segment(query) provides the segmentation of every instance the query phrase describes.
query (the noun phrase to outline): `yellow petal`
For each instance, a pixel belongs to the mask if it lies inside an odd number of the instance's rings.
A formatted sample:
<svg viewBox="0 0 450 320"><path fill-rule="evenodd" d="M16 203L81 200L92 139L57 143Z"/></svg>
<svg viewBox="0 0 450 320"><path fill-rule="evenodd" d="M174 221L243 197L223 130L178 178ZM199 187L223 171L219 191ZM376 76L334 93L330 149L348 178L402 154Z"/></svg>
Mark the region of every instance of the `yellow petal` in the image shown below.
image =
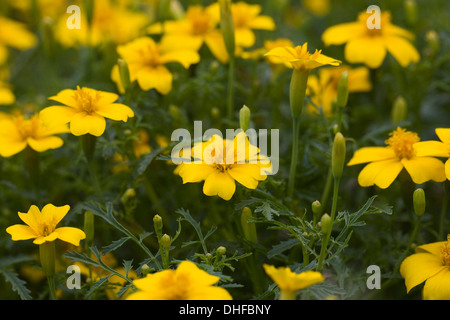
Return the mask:
<svg viewBox="0 0 450 320"><path fill-rule="evenodd" d="M445 171L446 177L449 181L450 179L450 159L448 159L445 163Z"/></svg>
<svg viewBox="0 0 450 320"><path fill-rule="evenodd" d="M96 113L106 118L107 118L118 121L122 121L127 122L128 118L133 117L134 117L134 113L132 109L126 105L115 103L111 104L109 104L100 106L96 108Z"/></svg>
<svg viewBox="0 0 450 320"><path fill-rule="evenodd" d="M443 157L449 157L450 155L449 150L450 152L449 147L445 144L439 141L420 141L422 142L415 143L413 146L416 152L416 155L420 157L422 156Z"/></svg>
<svg viewBox="0 0 450 320"><path fill-rule="evenodd" d="M267 176L261 174L261 169L258 165L254 164L235 164L227 171L234 179L247 188L252 189L256 188L260 180L266 180Z"/></svg>
<svg viewBox="0 0 450 320"><path fill-rule="evenodd" d="M47 99L59 102L65 105L70 107L77 108L78 106L78 102L75 98L75 95L76 91L71 89L66 89L61 91L55 96L50 97Z"/></svg>
<svg viewBox="0 0 450 320"><path fill-rule="evenodd" d="M417 247L416 246L415 252L418 253L430 253L438 257L441 257L441 252L442 246L448 243L447 241L439 241L441 242L437 242L421 245Z"/></svg>
<svg viewBox="0 0 450 320"><path fill-rule="evenodd" d="M366 64L369 68L376 68L380 67L386 55L386 49L384 43L380 37L363 37L361 38L353 39L348 42L345 47L345 57L349 63L362 63Z"/></svg>
<svg viewBox="0 0 450 320"><path fill-rule="evenodd" d="M225 200L230 200L233 195L234 195L236 187L235 182L231 176L227 173L223 173L217 171L210 174L205 181L203 188L203 193L208 196L213 196L217 195Z"/></svg>
<svg viewBox="0 0 450 320"><path fill-rule="evenodd" d="M209 49L216 59L223 63L227 63L229 59L229 57L225 44L222 34L222 33L217 30L212 32L211 32L206 36L205 37L205 42Z"/></svg>
<svg viewBox="0 0 450 320"><path fill-rule="evenodd" d="M9 88L1 87L1 80L0 83L0 105L10 105L15 103L15 97L13 93Z"/></svg>
<svg viewBox="0 0 450 320"><path fill-rule="evenodd" d="M20 152L26 148L27 144L26 140L24 141L5 141L4 139L0 139L0 155L3 157L10 157Z"/></svg>
<svg viewBox="0 0 450 320"><path fill-rule="evenodd" d="M438 136L440 140L446 144L450 144L450 128L439 128L435 129L435 131Z"/></svg>
<svg viewBox="0 0 450 320"><path fill-rule="evenodd" d="M139 85L142 90L146 91L151 89L155 89L162 94L167 94L171 91L172 87L172 81L173 77L169 70L162 66L158 66L154 68L145 68L139 71L137 78Z"/></svg>
<svg viewBox="0 0 450 320"><path fill-rule="evenodd" d="M210 165L201 164L197 164L191 163L192 164L185 163L184 165L179 168L177 172L183 180L183 183L193 183L202 181L206 179L209 175L215 171L214 167Z"/></svg>
<svg viewBox="0 0 450 320"><path fill-rule="evenodd" d="M241 47L247 48L253 46L255 43L255 35L253 31L249 28L236 28L235 31L235 40L236 46Z"/></svg>
<svg viewBox="0 0 450 320"><path fill-rule="evenodd" d="M50 136L41 138L37 139L33 138L28 138L27 141L28 145L33 149L38 152L43 152L50 149L55 149L60 148L63 144L64 143L62 139L58 137Z"/></svg>
<svg viewBox="0 0 450 320"><path fill-rule="evenodd" d="M17 224L7 228L6 231L8 233L12 236L12 240L15 241L33 239L31 238L36 238L37 236L33 229L30 227L26 225Z"/></svg>
<svg viewBox="0 0 450 320"><path fill-rule="evenodd" d="M250 21L249 26L250 28L254 29L271 30L275 30L276 26L273 19L268 16L262 15L256 17Z"/></svg>
<svg viewBox="0 0 450 320"><path fill-rule="evenodd" d="M60 227L55 230L55 233L57 233L57 238L61 240L72 244L78 247L81 240L86 238L86 237L85 233L81 230L77 228L71 227Z"/></svg>
<svg viewBox="0 0 450 320"><path fill-rule="evenodd" d="M443 269L433 276L428 279L425 284L423 291L423 300L450 300L450 270L448 267Z"/></svg>
<svg viewBox="0 0 450 320"><path fill-rule="evenodd" d="M70 205L59 206L55 206L52 204L48 204L43 207L43 208L41 212L45 220L47 225L53 225L53 229L66 215L70 209Z"/></svg>
<svg viewBox="0 0 450 320"><path fill-rule="evenodd" d="M208 273L198 268L195 263L185 260L180 263L177 268L175 272L175 277L177 278L179 277L184 279L188 279L196 286L201 287L206 286L210 286L218 282L221 279L217 276L208 274Z"/></svg>
<svg viewBox="0 0 450 320"><path fill-rule="evenodd" d="M393 55L395 59L399 62L402 67L407 67L410 63L414 63L420 61L420 56L417 50L409 41L404 39L400 37L384 37L385 45L389 53Z"/></svg>
<svg viewBox="0 0 450 320"><path fill-rule="evenodd" d="M382 147L363 147L363 148L356 150L352 158L347 165L350 166L369 162L385 160L397 158L392 148Z"/></svg>
<svg viewBox="0 0 450 320"><path fill-rule="evenodd" d="M232 296L230 294L226 289L216 286L211 286L207 287L195 288L191 290L189 290L189 291L187 299L190 300L232 300Z"/></svg>
<svg viewBox="0 0 450 320"><path fill-rule="evenodd" d="M76 112L74 108L59 106L52 106L44 109L40 111L39 116L41 120L44 124L46 126L50 129L54 128L54 127L69 123Z"/></svg>
<svg viewBox="0 0 450 320"><path fill-rule="evenodd" d="M41 212L37 206L33 205L31 205L27 213L23 213L19 212L18 214L20 219L34 230L37 235L39 234L40 230L40 225L42 225L44 220L43 216Z"/></svg>
<svg viewBox="0 0 450 320"><path fill-rule="evenodd" d="M347 42L362 35L365 31L361 24L356 22L351 22L349 23L345 23L333 26L325 30L322 36L322 40L326 46L333 45L339 45Z"/></svg>
<svg viewBox="0 0 450 320"><path fill-rule="evenodd" d="M80 112L75 114L72 118L70 122L70 129L72 133L76 136L87 134L91 134L95 136L101 136L105 130L106 126L106 121L103 117L94 113L90 115L84 112Z"/></svg>
<svg viewBox="0 0 450 320"><path fill-rule="evenodd" d="M162 54L160 58L160 63L165 64L171 62L177 62L181 64L184 68L188 69L191 65L199 62L200 58L199 54L195 51L191 50L178 50L176 51L170 52Z"/></svg>
<svg viewBox="0 0 450 320"><path fill-rule="evenodd" d="M417 184L421 184L431 180L438 182L442 182L446 180L445 173L445 167L443 162L435 158L429 157L415 157L411 159L402 159L401 161L407 171L410 175L413 181Z"/></svg>
<svg viewBox="0 0 450 320"><path fill-rule="evenodd" d="M418 285L437 274L439 272L446 268L443 264L440 258L431 254L425 253L416 253L404 259L401 264L400 269L400 273L405 280L405 284L407 289L407 294L413 288Z"/></svg>
<svg viewBox="0 0 450 320"><path fill-rule="evenodd" d="M402 163L396 159L387 160L372 162L365 166L358 176L358 180L359 184L363 187L367 187L375 185L383 189L389 187L396 178L403 168Z"/></svg>

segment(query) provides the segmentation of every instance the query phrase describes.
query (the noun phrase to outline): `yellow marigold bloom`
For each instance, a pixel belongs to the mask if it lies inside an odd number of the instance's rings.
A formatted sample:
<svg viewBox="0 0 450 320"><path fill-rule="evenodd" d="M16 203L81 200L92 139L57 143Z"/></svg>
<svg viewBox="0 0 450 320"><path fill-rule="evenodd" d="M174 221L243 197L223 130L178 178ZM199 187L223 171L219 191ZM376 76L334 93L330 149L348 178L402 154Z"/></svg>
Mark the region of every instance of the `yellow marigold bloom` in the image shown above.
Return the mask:
<svg viewBox="0 0 450 320"><path fill-rule="evenodd" d="M90 26L86 15L87 11L83 6L81 1L77 3L81 8L81 14L80 29L70 29L66 26L69 15L61 15L61 19L57 23L55 29L55 37L64 47L77 47L81 45L90 46L97 46L105 43L112 42L118 44L123 44L134 39L142 34L144 29L149 22L149 20L145 13L134 11L130 9L129 4L108 0L95 0L93 3L93 14Z"/></svg>
<svg viewBox="0 0 450 320"><path fill-rule="evenodd" d="M281 267L277 268L271 265L264 264L263 266L266 273L277 284L281 291L280 296L280 300L294 300L296 293L300 290L325 280L324 276L320 272L312 271L307 271L300 273L296 273L292 271L289 267Z"/></svg>
<svg viewBox="0 0 450 320"><path fill-rule="evenodd" d="M5 231L12 236L12 241L34 239L33 243L38 245L58 239L72 244L78 246L80 241L85 238L85 233L80 229L72 227L63 227L55 228L68 212L70 208L68 205L57 207L51 204L47 204L43 208L41 212L37 206L32 205L27 213L18 212L19 218L27 225L18 224L8 227Z"/></svg>
<svg viewBox="0 0 450 320"><path fill-rule="evenodd" d="M190 48L197 51L205 44L216 58L220 61L224 63L228 60L228 57L221 32L217 27L220 21L217 15L212 12L217 8L213 6L204 7L199 5L194 5L188 7L184 17L178 20L170 20L166 21L162 24L158 23L151 26L147 29L149 33L154 34L164 33L164 37L181 47Z"/></svg>
<svg viewBox="0 0 450 320"><path fill-rule="evenodd" d="M255 34L253 30L275 30L276 26L273 20L270 16L260 14L262 10L261 5L255 4L248 4L242 1L237 2L232 2L231 11L234 25L236 46L246 48L253 46L255 44L256 40ZM218 21L220 21L220 7L218 2L211 5L211 11L215 16Z"/></svg>
<svg viewBox="0 0 450 320"><path fill-rule="evenodd" d="M358 179L359 184L364 187L375 185L383 189L388 188L404 168L410 175L414 183L421 184L431 180L438 182L445 181L444 165L442 161L433 157L425 156L419 156L413 146L420 141L419 136L415 133L399 127L391 133L389 139L386 140L386 147L365 147L356 151L348 164L350 166L364 163L368 163L359 174Z"/></svg>
<svg viewBox="0 0 450 320"><path fill-rule="evenodd" d="M78 86L76 90L68 89L63 90L56 95L48 99L64 104L66 106L51 106L44 109L40 112L40 117L49 128L65 124L70 123L70 132L77 136L88 134L96 136L100 136L104 133L106 126L106 122L105 117L114 120L127 122L128 118L134 116L132 109L125 105L114 102L119 98L117 94L92 89Z"/></svg>
<svg viewBox="0 0 450 320"><path fill-rule="evenodd" d="M242 131L232 140L222 139L219 135L215 135L208 141L194 144L191 150L193 160L190 162L183 162L176 168L175 172L183 179L183 183L194 183L204 181L203 189L203 193L208 196L213 196L217 195L225 200L230 200L234 194L236 189L235 181L250 189L255 189L260 181L265 180L271 171L271 164L267 157L259 153L261 151L256 146L250 145L248 138Z"/></svg>
<svg viewBox="0 0 450 320"><path fill-rule="evenodd" d="M380 67L385 58L387 51L404 67L408 66L410 63L419 61L420 55L410 41L414 39L414 34L391 23L391 16L389 12L381 12L380 19L380 28L368 29L368 19L371 20L369 13L363 12L359 15L357 22L352 22L336 25L326 29L321 38L326 45L340 45L346 43L345 48L345 58L350 63L363 63L372 68L376 68Z"/></svg>
<svg viewBox="0 0 450 320"><path fill-rule="evenodd" d="M318 71L318 75L309 75L308 82L307 95L311 97L312 102L318 107L322 107L322 111L326 116L331 114L333 111L333 103L337 98L337 90L339 77L343 71L348 71L348 92L366 92L372 90L372 85L368 68L364 67L351 68L347 66L339 66L341 67L322 68ZM317 109L311 104L307 104L307 111L311 114L317 113Z"/></svg>
<svg viewBox="0 0 450 320"><path fill-rule="evenodd" d="M37 39L35 35L29 31L27 29L25 24L0 16L0 65L3 65L9 56L8 47L20 50L24 50L29 49L33 47L37 44Z"/></svg>
<svg viewBox="0 0 450 320"><path fill-rule="evenodd" d="M8 84L7 80L9 77L9 71L5 68L0 68L0 105L10 105L15 103L15 96L11 88L11 84Z"/></svg>
<svg viewBox="0 0 450 320"><path fill-rule="evenodd" d="M299 46L293 47L292 46L276 47L271 50L264 55L269 56L273 56L279 58L278 62L283 64L290 68L298 70L310 70L326 65L331 65L336 66L340 65L341 61L335 59L322 54L321 51L316 49L314 53L312 54L308 52L308 43L303 43L305 44Z"/></svg>
<svg viewBox="0 0 450 320"><path fill-rule="evenodd" d="M408 294L415 286L425 282L423 289L423 299L428 300L450 300L450 235L448 235L447 240L423 245L419 246L415 249L415 253L405 259L402 263L400 269L400 273L405 280L406 289Z"/></svg>
<svg viewBox="0 0 450 320"><path fill-rule="evenodd" d="M221 279L217 276L211 275L197 267L193 262L187 261L183 261L178 266L176 270L165 270L152 274L148 274L145 278L134 280L133 284L137 287L138 291L130 294L126 300L232 300L231 295L223 288L213 285Z"/></svg>
<svg viewBox="0 0 450 320"><path fill-rule="evenodd" d="M450 180L450 128L438 128L434 130L441 141L425 141L415 144L415 148L418 155L423 156L432 156L437 157L448 158L445 164L445 173L448 180Z"/></svg>
<svg viewBox="0 0 450 320"><path fill-rule="evenodd" d="M173 75L165 65L174 62L180 63L184 68L188 69L191 65L199 62L200 58L199 54L194 50L190 49L180 49L176 43L163 39L160 43L156 43L151 37L141 37L129 43L118 47L116 52L127 62L129 69L131 82L137 81L141 89L145 91L152 89L156 89L160 94L168 94L172 88ZM120 81L120 76L117 64L112 71L111 78L117 83L119 90L123 90Z"/></svg>
<svg viewBox="0 0 450 320"><path fill-rule="evenodd" d="M49 129L43 124L38 115L34 115L30 118L26 119L23 114L18 113L13 115L8 115L0 117L0 155L4 157L10 157L22 151L28 146L32 149L38 152L43 152L52 149L57 149L63 145L63 140L59 137L53 135L57 134L64 133L69 131L68 127L64 125L59 126Z"/></svg>

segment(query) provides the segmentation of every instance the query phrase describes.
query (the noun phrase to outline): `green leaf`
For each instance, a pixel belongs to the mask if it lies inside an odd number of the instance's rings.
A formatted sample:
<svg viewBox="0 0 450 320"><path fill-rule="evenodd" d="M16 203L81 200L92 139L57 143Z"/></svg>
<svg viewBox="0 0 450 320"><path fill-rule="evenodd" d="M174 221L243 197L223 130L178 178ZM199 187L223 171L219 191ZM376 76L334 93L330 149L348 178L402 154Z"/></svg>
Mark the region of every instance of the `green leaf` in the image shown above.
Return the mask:
<svg viewBox="0 0 450 320"><path fill-rule="evenodd" d="M86 295L85 297L86 299L90 299L93 294L105 283L107 283L110 278L111 276L112 278L112 274L102 278L98 281L93 284L89 291Z"/></svg>
<svg viewBox="0 0 450 320"><path fill-rule="evenodd" d="M124 243L130 239L130 237L123 237L123 238L113 241L110 245L103 247L102 252L103 255L105 255L117 249L123 245Z"/></svg>
<svg viewBox="0 0 450 320"><path fill-rule="evenodd" d="M298 240L293 238L286 241L283 241L276 245L272 247L272 249L268 251L267 256L270 259L277 255L281 255L284 251L288 250L300 244Z"/></svg>
<svg viewBox="0 0 450 320"><path fill-rule="evenodd" d="M0 268L0 272L5 278L5 280L11 284L13 291L17 292L22 300L31 300L32 298L30 294L31 291L26 287L26 283L24 280L20 279L18 275L12 270L8 268Z"/></svg>

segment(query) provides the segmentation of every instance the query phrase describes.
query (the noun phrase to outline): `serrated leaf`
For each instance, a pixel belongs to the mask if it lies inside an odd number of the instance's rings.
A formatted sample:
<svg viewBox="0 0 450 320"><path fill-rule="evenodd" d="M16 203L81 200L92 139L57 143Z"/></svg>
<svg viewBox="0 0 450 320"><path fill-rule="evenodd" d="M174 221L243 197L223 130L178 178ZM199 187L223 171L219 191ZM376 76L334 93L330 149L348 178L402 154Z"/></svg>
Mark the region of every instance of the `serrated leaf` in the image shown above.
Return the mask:
<svg viewBox="0 0 450 320"><path fill-rule="evenodd" d="M258 207L253 211L257 212L261 212L267 220L272 221L273 219L273 214L279 216L279 212L276 210L272 208L268 202L264 202L261 206Z"/></svg>
<svg viewBox="0 0 450 320"><path fill-rule="evenodd" d="M13 291L17 292L22 300L31 300L32 298L30 294L31 292L26 286L25 287L26 283L24 280L20 279L18 275L12 270L8 268L0 268L0 272L5 278L5 280L11 284Z"/></svg>
<svg viewBox="0 0 450 320"><path fill-rule="evenodd" d="M126 277L128 277L128 274L129 272L132 268L133 259L131 260L123 260L123 264L125 272Z"/></svg>
<svg viewBox="0 0 450 320"><path fill-rule="evenodd" d="M0 260L0 268L6 267L17 263L21 263L34 260L34 258L26 255L18 255L16 256L10 256L2 257Z"/></svg>
<svg viewBox="0 0 450 320"><path fill-rule="evenodd" d="M267 257L270 259L277 255L279 255L283 253L283 252L292 248L300 244L298 240L296 239L289 239L289 240L281 242L278 244L272 247L272 249L267 253Z"/></svg>
<svg viewBox="0 0 450 320"><path fill-rule="evenodd" d="M124 237L122 238L114 241L109 245L102 248L102 254L105 255L117 249L130 239L130 237Z"/></svg>
<svg viewBox="0 0 450 320"><path fill-rule="evenodd" d="M90 299L90 298L95 292L97 290L106 282L108 282L109 278L113 275L109 275L105 277L100 279L100 280L94 283L85 297L86 299Z"/></svg>

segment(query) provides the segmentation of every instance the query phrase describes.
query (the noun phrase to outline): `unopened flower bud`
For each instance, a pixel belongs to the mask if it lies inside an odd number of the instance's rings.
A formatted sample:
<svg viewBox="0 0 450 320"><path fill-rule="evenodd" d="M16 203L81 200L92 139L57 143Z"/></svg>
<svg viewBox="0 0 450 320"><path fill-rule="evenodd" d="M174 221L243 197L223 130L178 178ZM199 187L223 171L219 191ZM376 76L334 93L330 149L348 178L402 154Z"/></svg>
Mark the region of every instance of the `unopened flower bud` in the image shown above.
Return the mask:
<svg viewBox="0 0 450 320"><path fill-rule="evenodd" d="M320 223L321 229L321 230L324 234L328 234L331 231L333 223L331 217L326 213L323 215L322 215Z"/></svg>
<svg viewBox="0 0 450 320"><path fill-rule="evenodd" d="M315 200L311 205L312 213L313 211L313 216L316 218L318 218L322 211L322 206L320 202L321 201Z"/></svg>
<svg viewBox="0 0 450 320"><path fill-rule="evenodd" d="M332 172L335 179L339 179L342 175L345 160L346 152L346 144L344 136L339 132L335 135L335 137L332 150Z"/></svg>
<svg viewBox="0 0 450 320"><path fill-rule="evenodd" d="M141 271L141 272L144 277L153 270L146 264L144 264L143 266L142 264Z"/></svg>
<svg viewBox="0 0 450 320"><path fill-rule="evenodd" d="M131 83L130 79L130 75L129 68L127 62L123 59L118 58L118 64L120 79L122 85L125 90L129 90L128 89Z"/></svg>
<svg viewBox="0 0 450 320"><path fill-rule="evenodd" d="M439 37L438 33L434 30L431 30L427 32L425 37L428 45L433 51L433 52L437 52L439 50L440 44Z"/></svg>
<svg viewBox="0 0 450 320"><path fill-rule="evenodd" d="M161 237L161 245L164 249L168 250L170 248L171 242L171 237L169 235L165 234Z"/></svg>
<svg viewBox="0 0 450 320"><path fill-rule="evenodd" d="M155 215L153 219L154 227L156 233L158 237L160 237L162 233L163 225L163 221L160 215Z"/></svg>
<svg viewBox="0 0 450 320"><path fill-rule="evenodd" d="M254 242L252 243L257 243L257 236L255 224L253 222L249 222L249 220L253 218L251 209L247 207L244 207L241 214L241 224L244 235L245 238L249 241Z"/></svg>
<svg viewBox="0 0 450 320"><path fill-rule="evenodd" d="M401 96L397 97L393 104L393 105L391 113L391 118L393 123L397 123L402 121L406 119L407 115L407 103L405 99Z"/></svg>
<svg viewBox="0 0 450 320"><path fill-rule="evenodd" d="M234 56L235 52L235 36L234 25L231 8L232 4L232 0L218 0L220 7L220 22L222 33L227 51L230 56Z"/></svg>
<svg viewBox="0 0 450 320"><path fill-rule="evenodd" d="M226 248L222 246L221 246L217 248L216 252L218 256L222 256L226 254Z"/></svg>
<svg viewBox="0 0 450 320"><path fill-rule="evenodd" d="M405 0L404 3L404 7L406 19L409 25L415 25L417 21L418 16L417 5L415 0Z"/></svg>
<svg viewBox="0 0 450 320"><path fill-rule="evenodd" d="M342 107L342 108L346 106L348 101L348 71L343 71L340 76L338 80L337 91L337 103L338 107Z"/></svg>
<svg viewBox="0 0 450 320"><path fill-rule="evenodd" d="M240 127L244 132L248 130L250 123L251 112L249 108L245 105L240 109L239 115Z"/></svg>
<svg viewBox="0 0 450 320"><path fill-rule="evenodd" d="M425 213L426 202L425 193L423 189L421 188L419 188L415 190L413 194L413 203L415 214L420 217L421 216Z"/></svg>
<svg viewBox="0 0 450 320"><path fill-rule="evenodd" d="M132 200L134 200L136 196L136 192L135 189L131 188L128 188L124 193L121 198L121 201L124 206L128 206Z"/></svg>

